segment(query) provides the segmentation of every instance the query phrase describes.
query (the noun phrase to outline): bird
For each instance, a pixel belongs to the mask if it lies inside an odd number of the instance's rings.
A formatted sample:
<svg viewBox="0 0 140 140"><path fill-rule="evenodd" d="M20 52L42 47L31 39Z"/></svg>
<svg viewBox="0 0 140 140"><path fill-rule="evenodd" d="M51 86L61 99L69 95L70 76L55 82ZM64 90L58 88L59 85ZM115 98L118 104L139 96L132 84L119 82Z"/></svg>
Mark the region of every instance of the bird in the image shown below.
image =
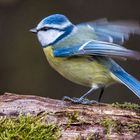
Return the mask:
<svg viewBox="0 0 140 140"><path fill-rule="evenodd" d="M63 100L68 100L73 103L80 104L88 104L99 103L103 94L105 88L116 83L124 84L129 89L140 99L140 82L135 78L129 74L120 66L116 63L114 59L123 60L131 59L138 60L140 59L140 52L128 49L123 46L124 42L128 40L131 34L135 34L140 35L140 27L138 21L109 21L105 18L89 22L84 22L77 24L73 24L65 15L61 14L54 14L44 18L40 21L36 27L30 30L31 32L36 34L39 41L47 59L52 68L53 68L60 74L67 79L73 82L90 88L90 90L78 98L74 97L64 96ZM87 97L97 89L101 89L101 91L98 100L88 100Z"/></svg>

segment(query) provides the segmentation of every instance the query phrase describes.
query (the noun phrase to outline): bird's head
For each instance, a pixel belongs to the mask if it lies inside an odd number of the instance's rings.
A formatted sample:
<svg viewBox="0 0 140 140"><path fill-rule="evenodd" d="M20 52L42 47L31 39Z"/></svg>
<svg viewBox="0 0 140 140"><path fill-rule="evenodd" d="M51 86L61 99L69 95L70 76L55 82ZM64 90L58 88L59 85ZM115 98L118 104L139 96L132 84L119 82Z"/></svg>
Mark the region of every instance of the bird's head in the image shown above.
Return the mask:
<svg viewBox="0 0 140 140"><path fill-rule="evenodd" d="M40 21L40 22L37 26L36 28L29 30L32 32L37 34L38 39L42 46L42 47L46 47L50 45L52 45L56 43L66 37L71 33L74 28L74 26L68 19L68 18L63 15L59 14L56 14L49 16Z"/></svg>

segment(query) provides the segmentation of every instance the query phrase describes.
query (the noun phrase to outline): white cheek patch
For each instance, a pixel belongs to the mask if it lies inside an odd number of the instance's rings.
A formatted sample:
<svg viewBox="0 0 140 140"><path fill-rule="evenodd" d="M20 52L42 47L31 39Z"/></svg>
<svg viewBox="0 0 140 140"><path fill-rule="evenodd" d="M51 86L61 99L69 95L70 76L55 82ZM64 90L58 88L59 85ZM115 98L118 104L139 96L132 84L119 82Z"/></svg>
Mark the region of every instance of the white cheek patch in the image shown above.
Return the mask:
<svg viewBox="0 0 140 140"><path fill-rule="evenodd" d="M64 32L62 31L53 30L50 30L46 31L40 31L37 33L38 39L42 46L46 46L56 41L57 38L61 36Z"/></svg>

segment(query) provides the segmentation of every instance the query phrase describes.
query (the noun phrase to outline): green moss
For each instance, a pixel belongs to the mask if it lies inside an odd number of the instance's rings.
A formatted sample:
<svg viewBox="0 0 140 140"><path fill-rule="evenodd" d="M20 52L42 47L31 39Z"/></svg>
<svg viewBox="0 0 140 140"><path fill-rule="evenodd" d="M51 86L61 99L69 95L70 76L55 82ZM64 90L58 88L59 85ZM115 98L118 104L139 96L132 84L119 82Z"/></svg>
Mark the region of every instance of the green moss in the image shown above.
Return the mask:
<svg viewBox="0 0 140 140"><path fill-rule="evenodd" d="M114 120L110 118L104 118L104 119L99 121L100 125L104 127L106 135L107 134L111 134L111 132L122 133L132 132L136 132L136 133L140 131L140 121L133 122L132 124L128 123L128 124L120 122L119 120Z"/></svg>
<svg viewBox="0 0 140 140"><path fill-rule="evenodd" d="M47 124L47 125L44 123L42 118L45 118L41 116L33 116L29 115L25 116L20 115L19 117L13 118L2 118L0 121L0 140L44 140L57 140L60 136L60 132L59 127L53 124Z"/></svg>
<svg viewBox="0 0 140 140"><path fill-rule="evenodd" d="M140 131L140 121L134 124L129 124L127 128L126 127L127 131L132 132Z"/></svg>
<svg viewBox="0 0 140 140"><path fill-rule="evenodd" d="M100 125L102 125L105 129L105 133L108 134L110 134L113 130L114 132L114 128L115 129L117 125L116 121L109 118L106 118L100 121Z"/></svg>
<svg viewBox="0 0 140 140"><path fill-rule="evenodd" d="M67 113L66 116L68 117L68 121L67 126L68 127L71 125L69 124L75 123L81 121L78 119L79 113L76 111L72 113Z"/></svg>
<svg viewBox="0 0 140 140"><path fill-rule="evenodd" d="M140 112L140 105L134 103L126 102L122 103L124 104L120 104L117 102L115 103L113 103L112 106L118 108L124 109L133 110L139 112Z"/></svg>

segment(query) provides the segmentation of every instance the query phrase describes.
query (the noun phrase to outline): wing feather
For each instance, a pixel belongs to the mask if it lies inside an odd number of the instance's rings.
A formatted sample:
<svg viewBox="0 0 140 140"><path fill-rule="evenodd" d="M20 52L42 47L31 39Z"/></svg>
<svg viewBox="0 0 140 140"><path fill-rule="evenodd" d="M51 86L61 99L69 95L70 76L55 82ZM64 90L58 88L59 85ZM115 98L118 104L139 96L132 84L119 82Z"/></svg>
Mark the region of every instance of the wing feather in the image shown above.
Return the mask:
<svg viewBox="0 0 140 140"><path fill-rule="evenodd" d="M101 19L96 21L90 22L83 23L78 25L80 26L84 26L82 25L86 26L84 25L91 26L93 28L95 33L96 33L97 37L97 39L103 41L110 42L118 44L123 44L125 40L128 40L130 35L132 34L136 34L140 35L140 24L136 21L120 21L108 22L108 20L106 19Z"/></svg>
<svg viewBox="0 0 140 140"><path fill-rule="evenodd" d="M116 58L120 59L124 58L126 59L128 58L135 59L139 60L140 58L140 53L129 49L127 49L119 45L113 43L100 41L96 40L90 40L92 41L84 42L86 43L80 45L63 48L56 48L54 51L54 56L57 57L68 57L73 56L90 55L103 56Z"/></svg>

